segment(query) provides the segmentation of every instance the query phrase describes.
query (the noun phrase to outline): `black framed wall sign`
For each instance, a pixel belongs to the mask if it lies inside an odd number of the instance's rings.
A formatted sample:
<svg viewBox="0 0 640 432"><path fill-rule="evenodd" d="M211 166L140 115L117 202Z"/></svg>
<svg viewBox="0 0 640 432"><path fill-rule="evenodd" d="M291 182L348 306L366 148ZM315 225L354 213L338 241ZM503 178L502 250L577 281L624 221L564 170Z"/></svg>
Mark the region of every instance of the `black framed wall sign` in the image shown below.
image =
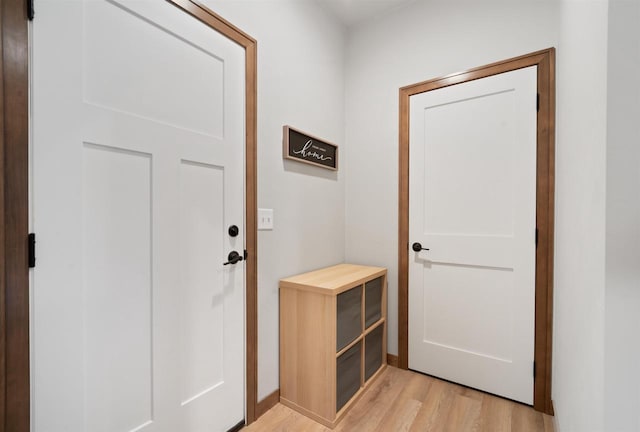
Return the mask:
<svg viewBox="0 0 640 432"><path fill-rule="evenodd" d="M338 146L295 129L286 125L283 128L283 155L285 159L289 159L318 166L327 169L334 170L338 170Z"/></svg>

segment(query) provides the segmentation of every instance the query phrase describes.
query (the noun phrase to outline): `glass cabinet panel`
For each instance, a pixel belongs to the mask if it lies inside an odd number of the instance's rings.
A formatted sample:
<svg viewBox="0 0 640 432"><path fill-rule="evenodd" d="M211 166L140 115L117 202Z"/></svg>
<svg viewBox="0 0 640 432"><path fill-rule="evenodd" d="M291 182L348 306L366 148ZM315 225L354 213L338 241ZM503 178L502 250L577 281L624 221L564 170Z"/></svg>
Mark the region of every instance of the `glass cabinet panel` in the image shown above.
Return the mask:
<svg viewBox="0 0 640 432"><path fill-rule="evenodd" d="M337 358L336 373L336 412L340 410L353 396L359 390L361 382L361 362L362 342L360 341Z"/></svg>
<svg viewBox="0 0 640 432"><path fill-rule="evenodd" d="M367 328L378 321L382 315L382 293L383 277L379 277L366 283L365 286L365 328Z"/></svg>
<svg viewBox="0 0 640 432"><path fill-rule="evenodd" d="M384 323L370 332L365 338L365 382L378 371L382 364L382 351Z"/></svg>
<svg viewBox="0 0 640 432"><path fill-rule="evenodd" d="M361 310L362 304L362 287L359 286L342 293L337 296L337 341L336 352L340 351L359 336L362 332L362 314Z"/></svg>

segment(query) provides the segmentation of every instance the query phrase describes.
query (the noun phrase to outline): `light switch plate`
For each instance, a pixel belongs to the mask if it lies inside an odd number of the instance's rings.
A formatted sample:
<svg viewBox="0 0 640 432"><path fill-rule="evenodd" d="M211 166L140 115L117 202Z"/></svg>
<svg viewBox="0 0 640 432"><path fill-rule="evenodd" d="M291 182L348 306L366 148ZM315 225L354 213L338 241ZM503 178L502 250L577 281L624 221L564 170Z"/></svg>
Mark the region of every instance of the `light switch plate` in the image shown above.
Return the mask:
<svg viewBox="0 0 640 432"><path fill-rule="evenodd" d="M273 209L266 209L258 208L258 230L273 230L274 224L274 214Z"/></svg>

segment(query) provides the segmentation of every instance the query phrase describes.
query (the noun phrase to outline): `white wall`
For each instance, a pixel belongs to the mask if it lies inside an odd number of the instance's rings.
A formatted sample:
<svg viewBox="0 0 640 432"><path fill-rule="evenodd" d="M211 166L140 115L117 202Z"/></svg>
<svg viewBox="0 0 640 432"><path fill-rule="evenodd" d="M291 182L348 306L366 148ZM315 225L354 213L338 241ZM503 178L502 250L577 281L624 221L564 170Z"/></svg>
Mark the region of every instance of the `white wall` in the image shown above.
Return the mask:
<svg viewBox="0 0 640 432"><path fill-rule="evenodd" d="M640 431L640 342L638 338L640 331L640 85L637 80L640 75L640 4L637 0L610 0L609 9L607 135L606 228L606 277L605 362L605 430L612 432Z"/></svg>
<svg viewBox="0 0 640 432"><path fill-rule="evenodd" d="M342 26L315 3L292 0L205 0L205 4L258 41L258 207L274 208L274 231L258 231L258 398L263 398L279 387L279 350L278 280L283 277L344 261L344 166L337 173L308 165L282 160L282 125L288 124L340 145L340 151L344 152L344 56L345 31Z"/></svg>
<svg viewBox="0 0 640 432"><path fill-rule="evenodd" d="M359 25L350 34L347 55L346 135L347 139L346 183L347 201L346 257L348 261L385 266L389 269L389 326L388 349L393 355L398 353L397 277L398 174L398 89L406 85L558 45L557 2L531 1L488 1L430 0L413 2L382 17Z"/></svg>
<svg viewBox="0 0 640 432"><path fill-rule="evenodd" d="M603 432L604 350L604 298L606 139L607 3L599 0L561 1L560 22L561 29L557 65L556 223L554 331L553 362L553 397L559 432Z"/></svg>

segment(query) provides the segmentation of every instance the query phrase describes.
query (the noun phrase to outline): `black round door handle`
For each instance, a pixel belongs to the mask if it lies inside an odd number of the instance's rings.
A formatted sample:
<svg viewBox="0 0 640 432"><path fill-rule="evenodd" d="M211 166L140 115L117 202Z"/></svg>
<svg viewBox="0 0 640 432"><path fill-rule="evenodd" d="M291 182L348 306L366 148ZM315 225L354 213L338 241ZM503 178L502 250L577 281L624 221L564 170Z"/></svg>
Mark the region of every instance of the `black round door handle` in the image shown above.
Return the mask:
<svg viewBox="0 0 640 432"><path fill-rule="evenodd" d="M233 251L229 253L228 258L228 262L223 263L223 265L235 264L243 260L243 258L237 251Z"/></svg>
<svg viewBox="0 0 640 432"><path fill-rule="evenodd" d="M235 225L231 225L228 229L228 232L229 236L234 237L238 236L239 232L239 228Z"/></svg>
<svg viewBox="0 0 640 432"><path fill-rule="evenodd" d="M422 251L420 250L424 250L428 251L430 249L428 248L423 248L421 244L418 242L414 242L412 245L412 247L413 251L418 252Z"/></svg>

